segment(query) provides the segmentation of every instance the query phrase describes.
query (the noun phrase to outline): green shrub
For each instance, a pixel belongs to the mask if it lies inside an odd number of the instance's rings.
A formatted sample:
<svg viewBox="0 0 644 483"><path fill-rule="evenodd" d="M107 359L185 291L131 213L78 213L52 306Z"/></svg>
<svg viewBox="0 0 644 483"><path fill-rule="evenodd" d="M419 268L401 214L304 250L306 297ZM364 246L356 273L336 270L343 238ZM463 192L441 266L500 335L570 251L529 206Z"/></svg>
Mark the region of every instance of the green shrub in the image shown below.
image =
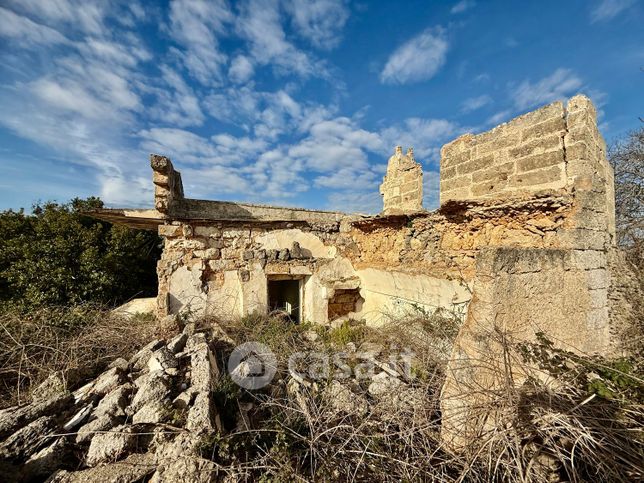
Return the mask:
<svg viewBox="0 0 644 483"><path fill-rule="evenodd" d="M76 199L67 204L47 203L34 205L32 214L9 210L0 213L0 310L14 308L26 311L46 306L74 305L87 302L112 305L121 303L132 297L155 295L157 286L156 261L160 255L159 239L156 233L130 229L126 227L114 225L83 215L84 210L102 207L102 202L95 197L86 200Z"/></svg>

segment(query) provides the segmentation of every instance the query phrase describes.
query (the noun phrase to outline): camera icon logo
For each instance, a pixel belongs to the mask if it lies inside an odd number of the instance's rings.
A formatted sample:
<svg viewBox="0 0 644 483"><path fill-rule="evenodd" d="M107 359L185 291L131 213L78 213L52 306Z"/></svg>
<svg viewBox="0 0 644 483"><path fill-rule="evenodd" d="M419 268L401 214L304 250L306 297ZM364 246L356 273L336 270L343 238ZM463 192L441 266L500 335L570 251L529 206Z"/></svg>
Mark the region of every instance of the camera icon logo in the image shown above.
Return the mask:
<svg viewBox="0 0 644 483"><path fill-rule="evenodd" d="M253 390L262 388L269 384L275 376L277 369L277 360L274 354L269 347L264 344L257 342L247 342L236 347L230 355L227 366L228 372L235 383L241 387L246 389Z"/></svg>

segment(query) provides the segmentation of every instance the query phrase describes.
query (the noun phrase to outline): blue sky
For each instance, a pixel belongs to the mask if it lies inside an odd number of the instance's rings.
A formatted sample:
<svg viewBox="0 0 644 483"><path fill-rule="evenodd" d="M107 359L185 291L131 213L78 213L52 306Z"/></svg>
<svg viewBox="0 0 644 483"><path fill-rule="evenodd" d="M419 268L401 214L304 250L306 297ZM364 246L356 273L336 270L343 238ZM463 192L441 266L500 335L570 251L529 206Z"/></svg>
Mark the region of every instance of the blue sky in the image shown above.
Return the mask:
<svg viewBox="0 0 644 483"><path fill-rule="evenodd" d="M543 104L584 92L597 104L603 134L609 142L638 127L644 111L644 8L642 0L496 1L403 1L285 0L209 1L0 0L0 209L28 207L36 200L67 200L75 196L99 195L111 206L152 206L152 183L147 157L150 152L168 155L182 173L187 196L374 213L382 207L378 191L387 160L395 145L412 146L425 171L425 207L437 206L439 146L465 132L480 132Z"/></svg>

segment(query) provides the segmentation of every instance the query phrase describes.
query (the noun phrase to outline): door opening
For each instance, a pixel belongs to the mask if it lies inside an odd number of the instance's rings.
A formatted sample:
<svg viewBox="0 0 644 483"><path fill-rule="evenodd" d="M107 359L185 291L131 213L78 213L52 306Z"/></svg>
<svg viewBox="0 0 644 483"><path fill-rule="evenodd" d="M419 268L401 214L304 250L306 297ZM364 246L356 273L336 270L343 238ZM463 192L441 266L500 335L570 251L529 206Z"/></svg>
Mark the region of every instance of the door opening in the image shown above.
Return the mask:
<svg viewBox="0 0 644 483"><path fill-rule="evenodd" d="M300 280L296 279L289 280L268 280L268 300L269 312L273 312L278 311L283 313L289 317L295 324L300 324Z"/></svg>

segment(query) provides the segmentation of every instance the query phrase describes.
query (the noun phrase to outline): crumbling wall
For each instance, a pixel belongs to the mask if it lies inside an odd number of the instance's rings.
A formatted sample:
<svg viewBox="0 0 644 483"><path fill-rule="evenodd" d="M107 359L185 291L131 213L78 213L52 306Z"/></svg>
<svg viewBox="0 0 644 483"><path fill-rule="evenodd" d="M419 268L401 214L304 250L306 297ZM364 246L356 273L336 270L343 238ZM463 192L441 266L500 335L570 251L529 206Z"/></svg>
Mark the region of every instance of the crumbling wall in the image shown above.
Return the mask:
<svg viewBox="0 0 644 483"><path fill-rule="evenodd" d="M542 333L558 347L582 353L604 353L608 350L609 332L608 320L597 316L596 308L604 304L602 297L597 297L597 290L603 290L606 282L598 270L594 275L600 277L589 279L584 264L580 265L570 250L495 248L481 251L477 259L477 273L473 288L473 296L465 323L459 332L452 351L441 396L442 430L445 440L457 448L473 438L479 438L495 424L491 422L490 403L509 384L521 385L525 381L524 364L509 347L515 343L528 341L537 342L537 333Z"/></svg>
<svg viewBox="0 0 644 483"><path fill-rule="evenodd" d="M511 200L540 196L545 187L555 197L571 200L569 206L554 233L557 250L508 247L488 248L477 253L472 297L466 321L459 333L449 364L441 401L444 438L457 446L468 438L477 437L484 429L486 417L472 412L489 403L494 394L508 383L507 347L498 339L517 342L536 340L536 333L542 332L559 347L573 352L607 354L613 350L609 299L610 279L608 256L615 242L613 172L606 158L605 144L597 129L595 108L585 96L574 96L566 105L555 103L478 136L465 136L445 148L442 153L447 161L445 179L441 170L441 201L446 204L455 199L492 198ZM478 165L467 157L486 154L493 165L489 168ZM515 384L521 384L520 370L511 381ZM476 184L489 173L488 185ZM490 153L486 151L495 146L499 149Z"/></svg>
<svg viewBox="0 0 644 483"><path fill-rule="evenodd" d="M477 260L482 249L495 248L554 249L570 250L569 257L586 278L586 289L592 296L592 313L587 313L588 320L608 320L608 289L597 282L606 279L606 250L613 240L612 172L605 158L605 146L597 130L595 109L587 98L577 95L566 104L555 103L520 117L483 134L463 136L443 148L441 172L441 208L435 212L419 211L422 194L422 172L411 151L404 156L400 147L390 159L382 190L385 212L373 218L249 205L221 204L181 199L173 215L204 220L168 221L158 229L166 238L166 249L159 265L160 286L159 305L162 313L173 312L190 305L200 312L238 316L257 310L266 310L266 288L269 278L279 276L303 279L303 319L324 322L337 314L329 304L337 290L358 290L365 303L350 314L376 324L384 313L401 306L418 304L427 309L467 304L478 276ZM214 216L221 221L207 221L207 216Z"/></svg>
<svg viewBox="0 0 644 483"><path fill-rule="evenodd" d="M336 245L340 232L339 224L301 225L296 229L292 223L268 223L262 224L187 222L176 221L159 226L159 234L165 238L165 247L158 266L159 284L158 307L161 315L183 312L199 316L209 314L225 318L236 318L256 311L267 312L267 283L270 278L290 278L303 280L306 292L313 292L302 300L304 320L326 322L328 315L328 298L332 297L334 289L357 289L359 284L349 261L338 255Z"/></svg>
<svg viewBox="0 0 644 483"><path fill-rule="evenodd" d="M380 192L383 197L384 213L386 214L412 212L422 210L423 189L422 176L422 166L414 160L413 148L409 148L405 156L403 155L401 146L397 146L394 155L389 158L386 174L380 188Z"/></svg>

